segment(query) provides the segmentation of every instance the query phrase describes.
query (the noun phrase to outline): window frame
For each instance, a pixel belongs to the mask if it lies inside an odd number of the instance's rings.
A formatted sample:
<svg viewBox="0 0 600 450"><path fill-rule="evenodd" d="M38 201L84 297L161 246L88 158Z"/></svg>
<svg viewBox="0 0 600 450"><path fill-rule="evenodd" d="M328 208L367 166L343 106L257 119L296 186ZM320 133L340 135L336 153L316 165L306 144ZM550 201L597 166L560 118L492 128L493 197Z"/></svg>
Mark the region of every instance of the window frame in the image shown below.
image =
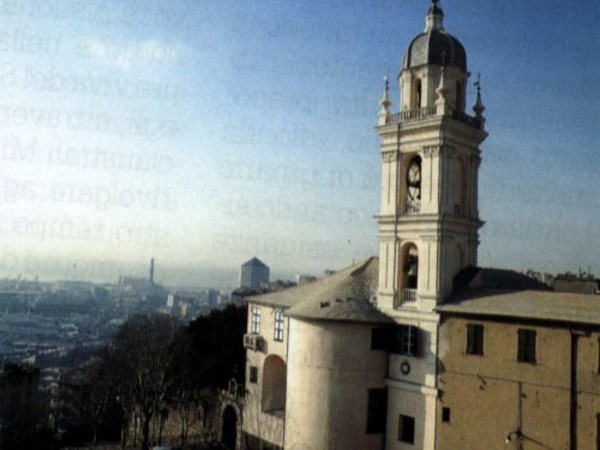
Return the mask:
<svg viewBox="0 0 600 450"><path fill-rule="evenodd" d="M260 333L261 311L260 307L256 306L252 306L251 309L251 333L257 334Z"/></svg>
<svg viewBox="0 0 600 450"><path fill-rule="evenodd" d="M479 323L467 323L466 355L483 356L484 354L485 336L484 325Z"/></svg>
<svg viewBox="0 0 600 450"><path fill-rule="evenodd" d="M537 333L535 329L527 328L519 328L517 335L517 361L532 364L536 364L537 360Z"/></svg>
<svg viewBox="0 0 600 450"><path fill-rule="evenodd" d="M418 327L411 325L398 325L394 327L393 336L390 348L390 352L396 354L411 357L419 357L419 348L421 336L421 331Z"/></svg>
<svg viewBox="0 0 600 450"><path fill-rule="evenodd" d="M284 338L284 319L282 310L278 309L279 310L275 310L274 317L274 341L283 342Z"/></svg>

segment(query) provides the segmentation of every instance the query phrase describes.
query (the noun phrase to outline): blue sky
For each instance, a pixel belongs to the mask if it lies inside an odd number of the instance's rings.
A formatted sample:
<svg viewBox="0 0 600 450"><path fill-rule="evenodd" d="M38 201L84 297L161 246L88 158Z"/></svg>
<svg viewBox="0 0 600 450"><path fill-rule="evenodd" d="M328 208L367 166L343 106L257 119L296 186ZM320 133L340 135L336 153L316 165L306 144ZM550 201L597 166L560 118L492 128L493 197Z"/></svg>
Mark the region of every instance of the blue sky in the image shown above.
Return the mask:
<svg viewBox="0 0 600 450"><path fill-rule="evenodd" d="M326 268L338 268L377 252L377 228L373 217L379 211L379 141L373 130L386 71L394 81L408 42L423 29L427 0L329 1L97 1L1 1L0 68L0 205L0 276L38 275L42 278L89 278L112 282L122 273L145 275L149 257L156 257L158 280L168 283L235 285L238 265L256 255L269 265L275 277L303 273L321 274ZM446 29L466 47L472 82L480 72L489 134L483 145L480 175L480 216L486 223L481 232L480 265L554 271L600 270L599 101L600 8L593 2L443 0ZM398 106L398 86L392 81L392 109ZM474 102L474 89L469 86L468 103Z"/></svg>

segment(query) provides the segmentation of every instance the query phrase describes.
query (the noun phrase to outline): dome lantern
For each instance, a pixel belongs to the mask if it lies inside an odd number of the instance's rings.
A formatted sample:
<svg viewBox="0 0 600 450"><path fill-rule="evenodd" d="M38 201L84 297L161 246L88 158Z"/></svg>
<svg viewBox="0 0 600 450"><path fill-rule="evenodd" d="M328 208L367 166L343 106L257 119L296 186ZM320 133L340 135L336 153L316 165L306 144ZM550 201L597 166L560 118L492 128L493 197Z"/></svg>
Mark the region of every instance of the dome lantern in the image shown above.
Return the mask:
<svg viewBox="0 0 600 450"><path fill-rule="evenodd" d="M444 31L443 24L443 19L444 15L442 9L438 5L439 0L432 0L432 5L429 9L426 16L426 25L425 32L428 32L432 30L440 31Z"/></svg>

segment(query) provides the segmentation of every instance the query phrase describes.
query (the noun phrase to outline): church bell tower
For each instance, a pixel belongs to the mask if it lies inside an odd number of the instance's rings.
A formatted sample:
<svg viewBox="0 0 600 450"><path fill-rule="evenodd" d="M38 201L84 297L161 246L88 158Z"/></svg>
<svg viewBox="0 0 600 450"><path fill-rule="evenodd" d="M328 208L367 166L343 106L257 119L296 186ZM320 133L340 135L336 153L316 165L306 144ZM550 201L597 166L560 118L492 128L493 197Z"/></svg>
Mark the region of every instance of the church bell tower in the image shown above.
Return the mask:
<svg viewBox="0 0 600 450"><path fill-rule="evenodd" d="M376 129L381 139L382 172L381 207L378 218L380 255L378 307L398 323L395 349L390 352L388 382L388 424L386 449L420 448L433 450L438 397L437 386L437 332L439 320L435 308L446 300L453 290L453 278L464 268L477 265L478 230L482 225L478 211L478 171L481 159L479 146L486 136L479 83L475 83L477 94L472 116L465 112L469 74L465 49L457 39L444 30L444 14L437 0L433 0L426 14L425 30L412 40L404 56L399 77L400 101L399 112L392 112L387 78ZM411 443L416 447L404 447Z"/></svg>

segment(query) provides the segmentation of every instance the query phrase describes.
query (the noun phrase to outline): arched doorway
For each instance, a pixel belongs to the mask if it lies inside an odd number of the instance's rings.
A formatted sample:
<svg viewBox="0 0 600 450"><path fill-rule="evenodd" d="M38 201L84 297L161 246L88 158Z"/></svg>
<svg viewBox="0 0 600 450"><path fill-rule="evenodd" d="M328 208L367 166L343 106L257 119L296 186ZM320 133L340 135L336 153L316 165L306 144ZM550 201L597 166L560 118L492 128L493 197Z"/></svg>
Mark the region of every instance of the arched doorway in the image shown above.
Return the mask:
<svg viewBox="0 0 600 450"><path fill-rule="evenodd" d="M237 415L234 409L231 405L227 405L223 411L222 434L222 442L228 449L232 450L236 450L237 434Z"/></svg>

